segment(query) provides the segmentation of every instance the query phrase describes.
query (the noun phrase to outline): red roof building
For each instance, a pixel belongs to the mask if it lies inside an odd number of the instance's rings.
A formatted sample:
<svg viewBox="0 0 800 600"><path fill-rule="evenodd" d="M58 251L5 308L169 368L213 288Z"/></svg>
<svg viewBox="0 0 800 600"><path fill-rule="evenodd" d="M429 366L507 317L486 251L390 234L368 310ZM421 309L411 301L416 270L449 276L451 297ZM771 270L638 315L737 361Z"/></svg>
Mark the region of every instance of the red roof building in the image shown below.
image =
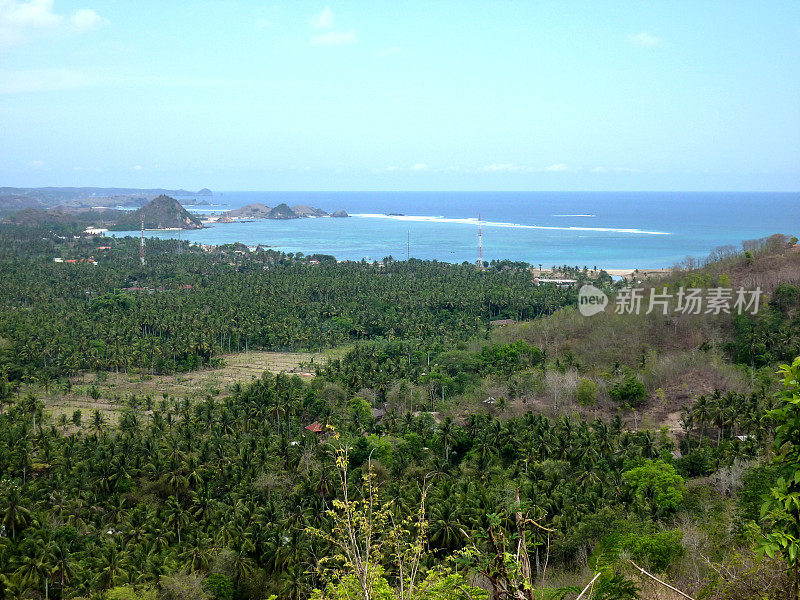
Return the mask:
<svg viewBox="0 0 800 600"><path fill-rule="evenodd" d="M321 424L316 421L305 427L305 429L314 433L322 433L325 429L325 427Z"/></svg>

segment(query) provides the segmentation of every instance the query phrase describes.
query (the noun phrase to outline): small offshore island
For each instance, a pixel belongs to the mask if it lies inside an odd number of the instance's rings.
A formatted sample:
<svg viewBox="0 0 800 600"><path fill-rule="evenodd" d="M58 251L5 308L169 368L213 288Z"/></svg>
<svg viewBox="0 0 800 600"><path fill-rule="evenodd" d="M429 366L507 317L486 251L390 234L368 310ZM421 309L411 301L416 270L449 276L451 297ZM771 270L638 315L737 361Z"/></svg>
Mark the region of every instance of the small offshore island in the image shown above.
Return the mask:
<svg viewBox="0 0 800 600"><path fill-rule="evenodd" d="M291 208L286 203L282 203L272 208L262 203L251 203L240 208L228 211L217 217L211 217L204 222L209 223L217 222L228 223L244 219L265 219L282 220L306 218L332 217L337 218L345 218L350 216L342 208L329 214L325 210L304 205L297 205Z"/></svg>

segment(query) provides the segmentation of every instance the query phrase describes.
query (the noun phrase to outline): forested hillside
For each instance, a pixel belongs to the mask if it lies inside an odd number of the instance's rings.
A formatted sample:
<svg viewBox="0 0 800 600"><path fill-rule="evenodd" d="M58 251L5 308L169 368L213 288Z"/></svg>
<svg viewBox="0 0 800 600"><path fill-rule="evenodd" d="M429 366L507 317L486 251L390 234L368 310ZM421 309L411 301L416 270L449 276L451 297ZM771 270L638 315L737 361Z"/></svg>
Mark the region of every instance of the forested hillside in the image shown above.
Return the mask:
<svg viewBox="0 0 800 600"><path fill-rule="evenodd" d="M74 239L73 232L7 227L0 229L0 374L0 598L218 599L305 598L547 599L724 598L738 599L789 598L797 595L800 404L800 361L777 371L800 353L798 254L786 238L770 238L644 284L671 288L761 285L765 307L756 315L614 315L614 310L584 318L575 311L575 290L534 284L525 264L496 263L481 272L473 266L385 259L379 263L337 263L333 257L290 255L235 246L206 249L149 239L147 266L139 266L137 239ZM348 346L309 377L268 373L247 383L188 397L132 395L118 399L119 424L108 422L98 410L54 416L49 404L81 378L118 370L153 378L169 371L208 368L223 350L311 348ZM609 278L575 270L572 274L615 293ZM489 325L502 317L523 323Z"/></svg>
<svg viewBox="0 0 800 600"><path fill-rule="evenodd" d="M117 231L125 231L138 230L142 222L145 228L152 229L174 228L187 229L198 229L203 227L199 218L188 212L175 198L162 194L151 200L144 206L134 211L120 214L110 228Z"/></svg>

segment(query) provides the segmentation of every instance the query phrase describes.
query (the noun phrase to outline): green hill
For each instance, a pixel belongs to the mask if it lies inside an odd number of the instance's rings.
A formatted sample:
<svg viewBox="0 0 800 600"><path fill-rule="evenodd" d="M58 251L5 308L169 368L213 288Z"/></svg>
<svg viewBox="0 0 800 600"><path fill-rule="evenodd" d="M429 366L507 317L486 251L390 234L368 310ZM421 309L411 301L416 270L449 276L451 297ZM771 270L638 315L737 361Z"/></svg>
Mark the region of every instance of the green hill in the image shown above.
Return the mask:
<svg viewBox="0 0 800 600"><path fill-rule="evenodd" d="M160 195L140 209L126 214L117 220L109 229L117 231L127 231L140 229L142 216L144 216L144 225L146 229L165 229L169 228L192 229L199 229L203 227L199 219L191 214L179 204L177 200L165 195Z"/></svg>

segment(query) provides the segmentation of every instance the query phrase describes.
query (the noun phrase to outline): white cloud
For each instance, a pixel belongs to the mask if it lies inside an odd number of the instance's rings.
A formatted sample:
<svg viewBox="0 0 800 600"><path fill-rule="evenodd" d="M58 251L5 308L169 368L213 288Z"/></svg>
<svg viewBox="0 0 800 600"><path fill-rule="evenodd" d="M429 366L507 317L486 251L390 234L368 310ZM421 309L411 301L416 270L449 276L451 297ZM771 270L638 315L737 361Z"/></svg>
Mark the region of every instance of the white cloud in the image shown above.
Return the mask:
<svg viewBox="0 0 800 600"><path fill-rule="evenodd" d="M596 166L598 167L594 167L591 171L593 173L604 173L607 171L604 167L600 166Z"/></svg>
<svg viewBox="0 0 800 600"><path fill-rule="evenodd" d="M326 5L322 11L311 19L311 25L317 29L331 29L334 25L334 15L331 9Z"/></svg>
<svg viewBox="0 0 800 600"><path fill-rule="evenodd" d="M328 5L322 11L311 19L311 26L316 29L325 30L332 30L326 32L315 35L310 38L310 45L338 45L351 44L357 42L357 38L355 30L351 29L347 31L336 31L332 29L335 23L334 14Z"/></svg>
<svg viewBox="0 0 800 600"><path fill-rule="evenodd" d="M568 166L566 164L562 163L558 163L549 166L545 168L545 171L554 172L562 172L568 170Z"/></svg>
<svg viewBox="0 0 800 600"><path fill-rule="evenodd" d="M88 30L106 23L108 22L101 17L98 13L90 9L79 9L70 17L70 24L76 29L80 31Z"/></svg>
<svg viewBox="0 0 800 600"><path fill-rule="evenodd" d="M351 44L357 42L356 34L354 30L350 30L345 32L333 31L311 37L310 41L311 45L338 45Z"/></svg>
<svg viewBox="0 0 800 600"><path fill-rule="evenodd" d="M26 164L29 168L36 169L42 168L45 164L45 162L40 160L33 160L31 161L30 161Z"/></svg>
<svg viewBox="0 0 800 600"><path fill-rule="evenodd" d="M391 172L398 171L399 169L399 167L392 165L393 166L389 166L384 170Z"/></svg>
<svg viewBox="0 0 800 600"><path fill-rule="evenodd" d="M134 165L132 168L132 170L139 171L143 170L143 167L140 165Z"/></svg>
<svg viewBox="0 0 800 600"><path fill-rule="evenodd" d="M255 27L258 29L266 29L272 26L272 22L265 18L260 18L255 21Z"/></svg>
<svg viewBox="0 0 800 600"><path fill-rule="evenodd" d="M411 170L415 172L422 172L430 170L430 168L427 164L421 163L417 163L417 164L412 165Z"/></svg>
<svg viewBox="0 0 800 600"><path fill-rule="evenodd" d="M2 0L0 3L0 18L4 24L13 25L20 27L49 27L57 25L62 21L63 17L57 15L52 12L53 4L53 0L31 0L27 1L9 0Z"/></svg>
<svg viewBox="0 0 800 600"><path fill-rule="evenodd" d="M656 37L646 32L641 32L634 35L630 35L628 39L633 43L637 45L651 47L659 45L662 41L661 38Z"/></svg>
<svg viewBox="0 0 800 600"><path fill-rule="evenodd" d="M83 32L108 22L91 9L79 9L70 15L63 15L53 12L53 0L0 0L0 46L12 46L26 42L37 34L58 31L68 31Z"/></svg>

